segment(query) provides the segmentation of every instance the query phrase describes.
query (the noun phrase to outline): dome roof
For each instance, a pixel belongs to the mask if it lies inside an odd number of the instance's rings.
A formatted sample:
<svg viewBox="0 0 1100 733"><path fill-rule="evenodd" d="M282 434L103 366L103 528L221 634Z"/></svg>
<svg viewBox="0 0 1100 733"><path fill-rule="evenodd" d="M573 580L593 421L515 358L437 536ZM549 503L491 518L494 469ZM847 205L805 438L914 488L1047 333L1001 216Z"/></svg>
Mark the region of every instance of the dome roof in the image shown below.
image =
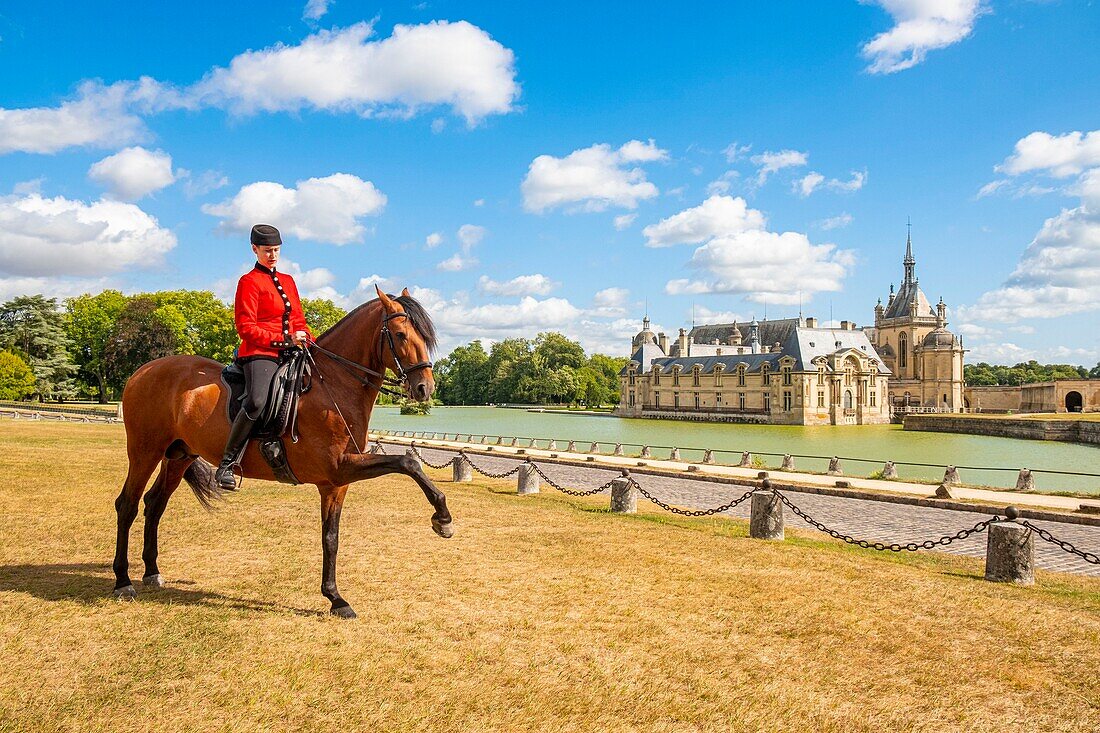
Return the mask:
<svg viewBox="0 0 1100 733"><path fill-rule="evenodd" d="M952 348L957 346L958 342L952 333L942 327L929 332L925 337L923 341L923 346L927 348Z"/></svg>

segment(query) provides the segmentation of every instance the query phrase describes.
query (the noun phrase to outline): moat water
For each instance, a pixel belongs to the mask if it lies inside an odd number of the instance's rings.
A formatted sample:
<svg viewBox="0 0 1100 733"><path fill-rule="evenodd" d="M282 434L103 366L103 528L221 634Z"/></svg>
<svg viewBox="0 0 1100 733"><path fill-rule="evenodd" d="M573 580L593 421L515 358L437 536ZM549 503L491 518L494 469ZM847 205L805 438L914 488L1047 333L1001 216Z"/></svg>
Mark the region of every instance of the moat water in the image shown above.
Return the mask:
<svg viewBox="0 0 1100 733"><path fill-rule="evenodd" d="M396 408L377 407L371 421L372 429L454 432L556 439L563 449L568 440L575 440L585 450L591 442L642 444L667 447L653 450L655 459L668 457L668 447L679 446L683 459L700 460L702 449L779 454L761 457L769 467L779 467L782 454L827 456L841 456L844 473L863 477L881 469L884 460L931 465L927 466L897 465L901 479L941 480L945 465L1003 468L1011 470L996 471L959 468L964 484L1013 488L1020 467L1100 474L1100 447L1075 444L932 432L906 432L896 425L864 426L794 426L744 425L619 418L601 415L541 413L518 409L483 407L435 407L428 416L401 416ZM1073 491L1100 494L1100 478L1035 473L1037 489L1044 491ZM796 468L824 472L828 463L826 459L795 458ZM719 454L719 462L736 463L739 456Z"/></svg>

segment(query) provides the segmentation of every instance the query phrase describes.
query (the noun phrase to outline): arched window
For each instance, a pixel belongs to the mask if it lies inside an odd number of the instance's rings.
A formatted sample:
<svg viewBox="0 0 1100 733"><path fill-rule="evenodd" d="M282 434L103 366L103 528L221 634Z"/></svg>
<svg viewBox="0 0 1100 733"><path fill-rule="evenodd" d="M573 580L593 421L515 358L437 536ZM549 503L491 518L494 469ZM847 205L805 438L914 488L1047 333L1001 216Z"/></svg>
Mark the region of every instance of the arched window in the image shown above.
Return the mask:
<svg viewBox="0 0 1100 733"><path fill-rule="evenodd" d="M770 365L766 363L761 366L761 370L763 382L764 385L771 385Z"/></svg>
<svg viewBox="0 0 1100 733"><path fill-rule="evenodd" d="M724 369L724 364L717 364L714 369L715 387L722 387L722 376Z"/></svg>
<svg viewBox="0 0 1100 733"><path fill-rule="evenodd" d="M699 365L695 365L692 369L692 373L693 385L697 387L700 385L700 378L701 368Z"/></svg>
<svg viewBox="0 0 1100 733"><path fill-rule="evenodd" d="M652 372L652 377L653 385L656 386L660 385L660 379L661 371L659 365L654 365Z"/></svg>
<svg viewBox="0 0 1100 733"><path fill-rule="evenodd" d="M899 368L903 369L907 367L907 337L903 332L899 337Z"/></svg>
<svg viewBox="0 0 1100 733"><path fill-rule="evenodd" d="M737 369L738 386L745 386L745 379L746 369L744 365L739 365Z"/></svg>
<svg viewBox="0 0 1100 733"><path fill-rule="evenodd" d="M682 367L679 365L673 366L673 386L680 386L680 372Z"/></svg>
<svg viewBox="0 0 1100 733"><path fill-rule="evenodd" d="M851 390L845 390L843 397L843 407L846 409L853 409L853 396Z"/></svg>
<svg viewBox="0 0 1100 733"><path fill-rule="evenodd" d="M631 367L628 371L628 386L635 386L636 380L636 372L634 367Z"/></svg>

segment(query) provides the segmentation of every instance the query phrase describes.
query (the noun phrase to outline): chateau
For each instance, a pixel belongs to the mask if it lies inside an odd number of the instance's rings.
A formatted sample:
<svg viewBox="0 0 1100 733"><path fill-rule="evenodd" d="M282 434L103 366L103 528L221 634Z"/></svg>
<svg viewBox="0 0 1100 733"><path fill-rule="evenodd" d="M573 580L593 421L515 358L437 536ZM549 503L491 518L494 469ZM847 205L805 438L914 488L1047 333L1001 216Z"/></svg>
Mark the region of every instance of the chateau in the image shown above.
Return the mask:
<svg viewBox="0 0 1100 733"><path fill-rule="evenodd" d="M941 299L932 307L916 278L911 238L907 236L903 280L896 294L892 284L886 305L876 304L874 327L857 328L854 322L841 321L838 327L821 327L815 318L797 318L694 326L690 331L682 328L672 343L664 333L653 333L647 315L631 345L631 361L620 373L621 401L616 413L620 416L804 425L858 425L890 422L894 410L959 411L963 406L963 344L946 327L946 306Z"/></svg>

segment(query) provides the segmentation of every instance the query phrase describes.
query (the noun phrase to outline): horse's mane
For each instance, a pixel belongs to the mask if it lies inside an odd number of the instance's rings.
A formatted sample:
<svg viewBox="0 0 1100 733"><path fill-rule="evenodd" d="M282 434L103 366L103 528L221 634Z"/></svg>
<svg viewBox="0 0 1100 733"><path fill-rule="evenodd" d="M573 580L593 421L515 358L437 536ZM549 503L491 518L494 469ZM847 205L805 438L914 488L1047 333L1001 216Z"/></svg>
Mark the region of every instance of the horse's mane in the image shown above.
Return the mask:
<svg viewBox="0 0 1100 733"><path fill-rule="evenodd" d="M429 351L434 353L437 345L437 334L432 319L421 303L410 295L395 296L391 295L389 297L402 305L404 310L413 326L420 335ZM334 333L361 310L379 301L375 298L356 307L330 328L326 333Z"/></svg>

